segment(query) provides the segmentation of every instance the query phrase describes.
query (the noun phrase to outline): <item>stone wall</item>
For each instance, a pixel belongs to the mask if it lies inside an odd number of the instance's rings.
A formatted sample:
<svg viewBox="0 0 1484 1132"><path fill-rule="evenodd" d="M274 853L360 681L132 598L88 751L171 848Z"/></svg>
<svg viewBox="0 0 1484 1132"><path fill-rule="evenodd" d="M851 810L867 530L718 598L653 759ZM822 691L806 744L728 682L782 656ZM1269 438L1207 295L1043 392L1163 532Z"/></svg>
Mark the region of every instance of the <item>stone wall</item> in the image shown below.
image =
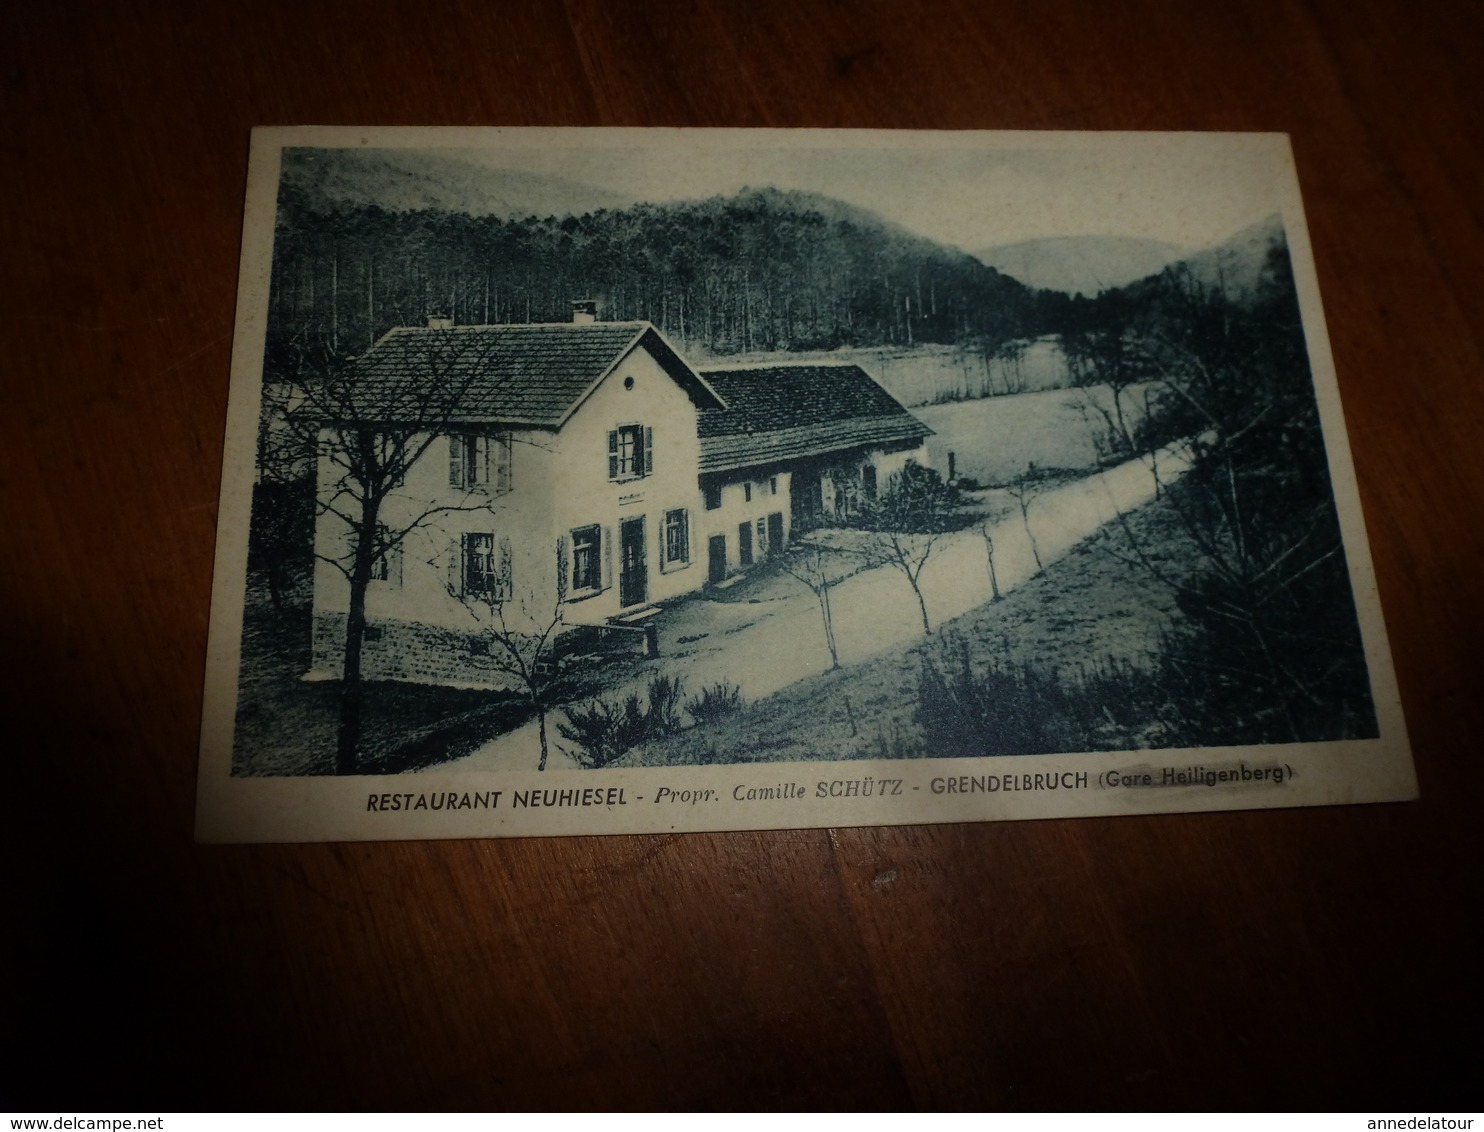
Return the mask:
<svg viewBox="0 0 1484 1132"><path fill-rule="evenodd" d="M369 680L392 680L460 687L514 689L517 682L497 669L488 653L496 644L477 635L413 622L380 619L369 624L363 650L363 678ZM310 676L325 679L339 678L343 671L346 614L323 611L315 615L313 627L313 667Z"/></svg>

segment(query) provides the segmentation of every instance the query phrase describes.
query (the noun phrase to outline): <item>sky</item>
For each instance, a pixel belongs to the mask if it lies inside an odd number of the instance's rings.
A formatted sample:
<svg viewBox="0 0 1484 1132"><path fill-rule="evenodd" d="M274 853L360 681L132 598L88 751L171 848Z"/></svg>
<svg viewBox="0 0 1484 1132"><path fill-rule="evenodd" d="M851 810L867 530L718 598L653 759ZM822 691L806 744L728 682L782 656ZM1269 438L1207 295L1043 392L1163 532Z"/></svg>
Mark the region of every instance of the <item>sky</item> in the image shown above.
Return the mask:
<svg viewBox="0 0 1484 1132"><path fill-rule="evenodd" d="M1282 135L1184 134L1051 134L782 131L501 131L482 135L480 148L438 147L441 152L489 168L555 176L601 187L636 200L659 202L732 194L745 186L811 190L866 208L919 234L972 251L1037 238L1076 235L1114 235L1156 239L1190 248L1206 247L1280 210L1292 189L1292 167Z"/></svg>

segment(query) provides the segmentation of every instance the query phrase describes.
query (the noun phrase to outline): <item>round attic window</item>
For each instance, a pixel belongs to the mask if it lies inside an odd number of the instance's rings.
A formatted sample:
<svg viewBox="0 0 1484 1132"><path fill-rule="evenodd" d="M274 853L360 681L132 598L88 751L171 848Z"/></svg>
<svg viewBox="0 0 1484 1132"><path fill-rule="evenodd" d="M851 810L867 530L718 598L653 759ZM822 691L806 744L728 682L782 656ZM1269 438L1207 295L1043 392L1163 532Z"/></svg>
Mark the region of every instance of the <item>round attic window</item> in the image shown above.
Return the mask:
<svg viewBox="0 0 1484 1132"><path fill-rule="evenodd" d="M623 383L625 390L633 390L635 383L635 379L631 376L626 376Z"/></svg>

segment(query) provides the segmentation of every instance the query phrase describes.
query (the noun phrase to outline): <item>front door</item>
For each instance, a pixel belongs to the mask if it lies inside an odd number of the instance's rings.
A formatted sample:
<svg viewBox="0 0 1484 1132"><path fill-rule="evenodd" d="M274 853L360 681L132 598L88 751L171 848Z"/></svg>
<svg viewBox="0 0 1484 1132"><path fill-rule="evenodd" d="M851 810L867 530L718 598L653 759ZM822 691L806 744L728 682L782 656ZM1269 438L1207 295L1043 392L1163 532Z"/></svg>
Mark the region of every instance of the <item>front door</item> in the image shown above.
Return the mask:
<svg viewBox="0 0 1484 1132"><path fill-rule="evenodd" d="M647 600L647 579L645 519L641 516L620 521L620 604L625 607L640 604Z"/></svg>
<svg viewBox="0 0 1484 1132"><path fill-rule="evenodd" d="M767 518L768 547L770 555L780 555L784 549L784 529L783 514L779 512L773 512Z"/></svg>
<svg viewBox="0 0 1484 1132"><path fill-rule="evenodd" d="M739 561L742 566L752 565L753 555L752 526L751 522L744 522L739 525Z"/></svg>
<svg viewBox="0 0 1484 1132"><path fill-rule="evenodd" d="M708 578L710 582L717 583L724 580L726 576L726 543L724 535L714 535L708 539Z"/></svg>

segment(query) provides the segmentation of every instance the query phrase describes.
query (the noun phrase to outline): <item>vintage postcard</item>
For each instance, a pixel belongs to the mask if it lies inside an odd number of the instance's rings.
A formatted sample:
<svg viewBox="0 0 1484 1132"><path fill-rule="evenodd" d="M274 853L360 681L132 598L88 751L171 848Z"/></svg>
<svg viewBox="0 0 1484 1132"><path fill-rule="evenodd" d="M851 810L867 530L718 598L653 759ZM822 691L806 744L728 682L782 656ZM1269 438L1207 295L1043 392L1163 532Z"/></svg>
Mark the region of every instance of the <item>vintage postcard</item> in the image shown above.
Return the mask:
<svg viewBox="0 0 1484 1132"><path fill-rule="evenodd" d="M1312 805L1410 799L1417 789L1376 592L1290 145L1284 135L823 131L305 129L257 130L252 145L222 489L200 767L197 836L206 841L441 838L925 823Z"/></svg>

